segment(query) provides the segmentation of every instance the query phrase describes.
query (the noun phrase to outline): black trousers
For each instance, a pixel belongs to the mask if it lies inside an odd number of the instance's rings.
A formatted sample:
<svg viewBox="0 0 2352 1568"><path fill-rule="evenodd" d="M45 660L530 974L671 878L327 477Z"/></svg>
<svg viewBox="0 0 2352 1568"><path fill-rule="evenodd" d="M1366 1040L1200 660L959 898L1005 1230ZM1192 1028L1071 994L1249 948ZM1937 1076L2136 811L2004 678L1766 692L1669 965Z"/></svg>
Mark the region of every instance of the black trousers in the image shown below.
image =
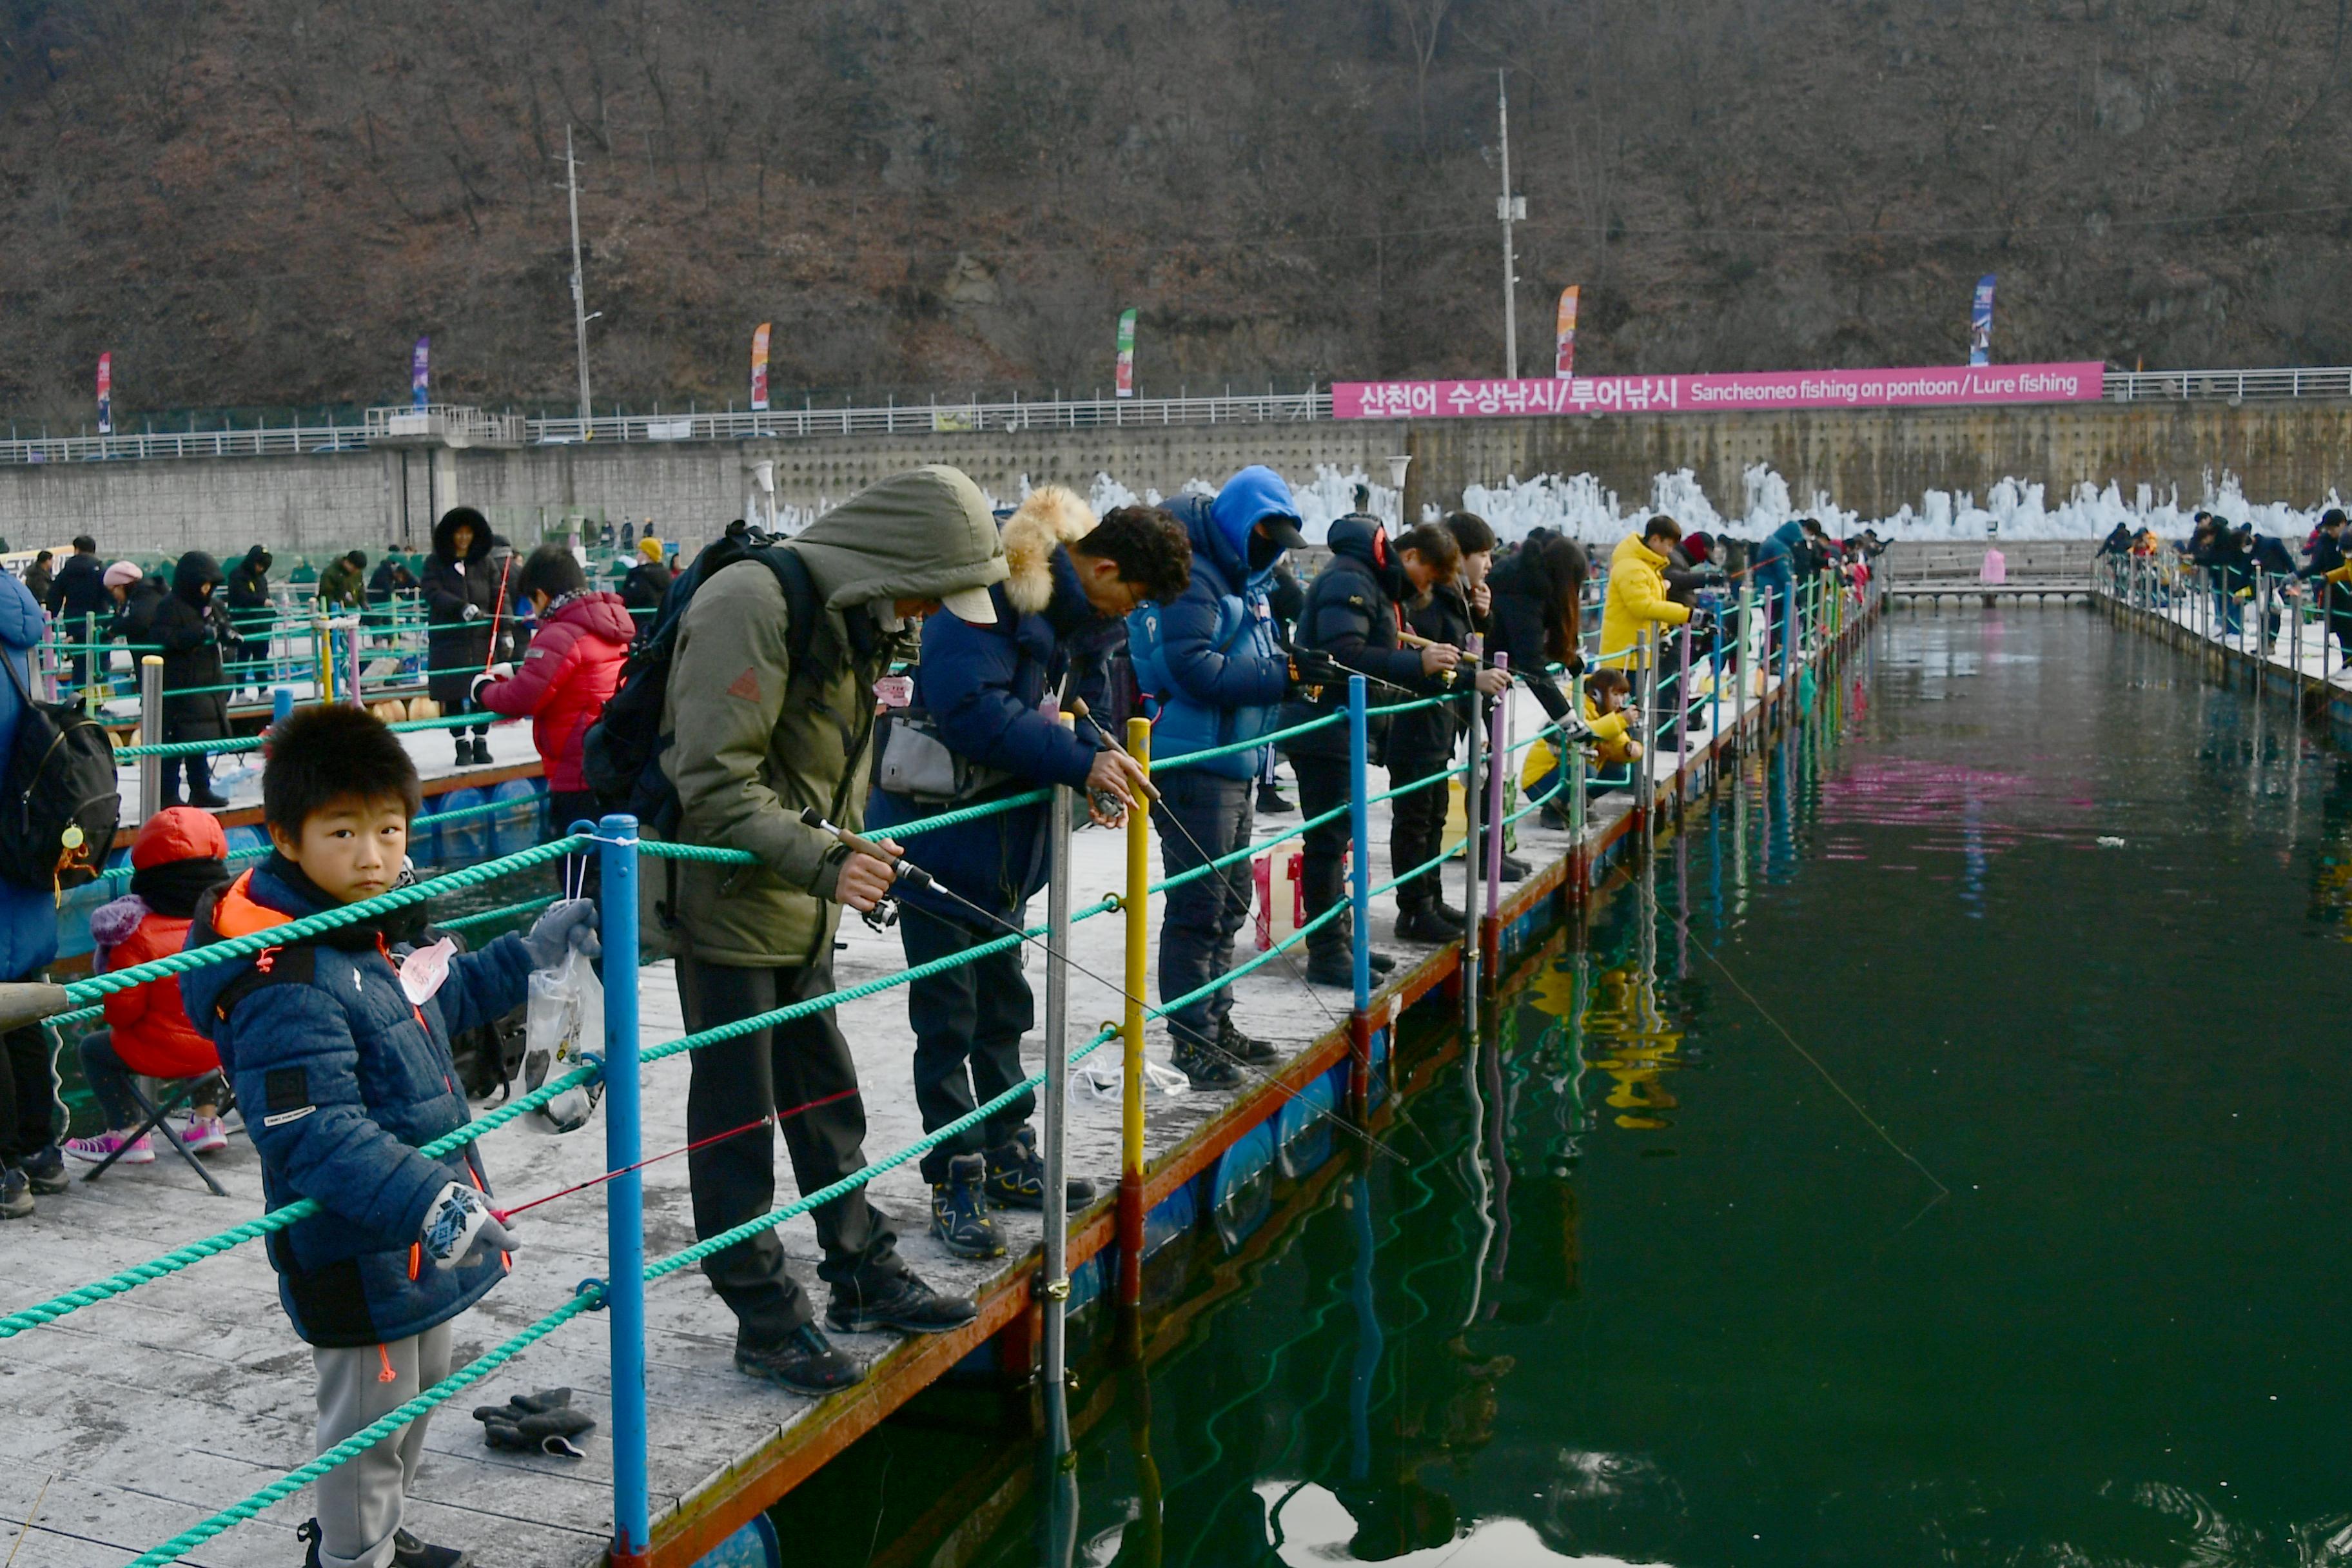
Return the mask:
<svg viewBox="0 0 2352 1568"><path fill-rule="evenodd" d="M1166 895L1160 931L1159 974L1162 1000L1187 995L1232 968L1234 939L1248 916L1255 885L1249 864L1242 861L1172 889ZM1255 778L1228 779L1197 767L1176 770L1154 780L1163 797L1150 816L1160 837L1164 874L1171 878L1226 854L1249 842L1253 826ZM1230 987L1223 987L1168 1015L1178 1042L1213 1042L1232 1007Z"/></svg>
<svg viewBox="0 0 2352 1568"><path fill-rule="evenodd" d="M1391 857L1392 874L1399 875L1434 858L1442 847L1449 802L1448 780L1455 775L1449 770L1423 786L1391 797ZM1443 903L1442 868L1434 867L1399 885L1395 890L1399 912L1409 912ZM1405 753L1387 759L1391 786L1402 788L1414 779L1450 768L1451 755Z"/></svg>
<svg viewBox="0 0 2352 1568"><path fill-rule="evenodd" d="M1306 914L1310 921L1346 898L1342 862L1352 835L1350 819L1344 815L1306 831L1302 889ZM1349 763L1347 758L1289 752L1289 758L1298 783L1301 813L1310 820L1348 803ZM1310 933L1307 944L1311 956L1347 956L1351 951L1351 918L1344 914Z"/></svg>
<svg viewBox="0 0 2352 1568"><path fill-rule="evenodd" d="M1019 1044L1034 1023L1033 993L1022 968L1022 948L1016 945L908 985L909 1020L917 1037L913 1070L917 1100L926 1134L958 1120L1024 1081ZM906 905L898 926L909 968L963 952L1004 933ZM1027 1124L1036 1107L1035 1095L1024 1091L990 1118L936 1146L920 1158L923 1178L935 1184L946 1181L952 1159L1003 1144ZM1013 923L1026 926L1018 910Z"/></svg>
<svg viewBox="0 0 2352 1568"><path fill-rule="evenodd" d="M798 1187L803 1194L819 1190L864 1167L865 1117L855 1065L830 1009L692 1052L687 1117L688 1141L718 1136L772 1112L779 1118ZM741 1342L773 1346L814 1316L805 1294L786 1270L782 1247L772 1227L705 1259L705 1273L738 1319ZM697 1237L703 1240L763 1215L774 1207L773 1134L756 1129L691 1152L688 1158ZM706 1030L831 992L831 962L811 969L741 968L687 959L678 963L680 994L688 1031ZM823 1253L818 1277L835 1287L877 1282L902 1272L891 1224L860 1189L815 1209L814 1215Z"/></svg>
<svg viewBox="0 0 2352 1568"><path fill-rule="evenodd" d="M210 756L203 753L190 753L180 756L167 756L162 759L161 794L163 805L169 806L184 804L181 794L180 776L184 770L189 797L211 795Z"/></svg>
<svg viewBox="0 0 2352 1568"><path fill-rule="evenodd" d="M57 1080L45 1031L36 1024L0 1034L0 1166L15 1167L55 1141L61 1120Z"/></svg>

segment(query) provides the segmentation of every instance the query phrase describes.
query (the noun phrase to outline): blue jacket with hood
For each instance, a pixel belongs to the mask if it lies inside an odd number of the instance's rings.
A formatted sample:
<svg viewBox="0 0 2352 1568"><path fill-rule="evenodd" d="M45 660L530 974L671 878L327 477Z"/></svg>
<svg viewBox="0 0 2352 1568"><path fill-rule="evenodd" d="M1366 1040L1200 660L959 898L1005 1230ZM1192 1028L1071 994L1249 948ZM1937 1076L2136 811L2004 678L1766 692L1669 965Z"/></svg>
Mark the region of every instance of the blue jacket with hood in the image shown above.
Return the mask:
<svg viewBox="0 0 2352 1568"><path fill-rule="evenodd" d="M1278 710L1288 688L1288 662L1276 641L1267 597L1281 553L1255 567L1251 563L1252 530L1265 517L1297 518L1288 484L1270 468L1254 465L1234 475L1213 499L1190 495L1175 497L1165 507L1188 531L1193 552L1190 587L1170 605L1144 605L1129 616L1130 651L1139 688L1156 705L1152 752L1157 762L1270 734L1277 726ZM1256 778L1265 758L1265 747L1224 754L1200 764L1207 772L1234 780Z"/></svg>
<svg viewBox="0 0 2352 1568"><path fill-rule="evenodd" d="M0 572L0 656L7 659L16 681L0 678L0 759L9 755L25 705L18 683L30 691L28 651L43 639L47 619L30 591L14 575ZM26 978L56 957L58 914L54 891L0 882L0 981Z"/></svg>
<svg viewBox="0 0 2352 1568"><path fill-rule="evenodd" d="M1781 525L1755 550L1751 563L1751 575L1759 613L1767 592L1786 595L1792 587L1794 555L1802 543L1803 531L1800 523L1790 520Z"/></svg>
<svg viewBox="0 0 2352 1568"><path fill-rule="evenodd" d="M450 1053L449 1036L490 1023L525 1002L530 963L520 938L510 933L450 961L445 982L423 1004L410 1004L394 962L404 910L300 943L307 966L288 948L185 971L178 980L191 1021L215 1043L262 1163L266 1205L272 1210L308 1197L323 1211L268 1237L284 1308L304 1341L329 1348L365 1347L412 1336L452 1318L496 1285L509 1265L504 1254L478 1247L468 1261L438 1268L422 1254L419 1233L435 1198L451 1182L490 1190L473 1144L432 1159L419 1149L469 1120ZM256 932L331 906L299 868L275 855L199 903L186 946ZM269 979L229 994L233 984L260 971Z"/></svg>
<svg viewBox="0 0 2352 1568"><path fill-rule="evenodd" d="M988 589L998 617L992 626L975 626L945 610L925 617L915 679L915 702L930 715L941 742L954 753L1013 775L968 804L1029 792L1046 783L1083 787L1097 751L1092 731L1067 726L1042 710L1043 700L1065 676L1069 641L1098 622L1065 546L1092 525L1092 513L1070 492L1048 487L1034 493L1003 531L1009 577ZM1048 871L1047 806L1038 803L910 837L911 858L955 892L1009 921L1045 884ZM877 789L869 796L864 828L872 834L948 809L946 805ZM971 925L971 913L935 892L908 889L900 892L905 902Z"/></svg>

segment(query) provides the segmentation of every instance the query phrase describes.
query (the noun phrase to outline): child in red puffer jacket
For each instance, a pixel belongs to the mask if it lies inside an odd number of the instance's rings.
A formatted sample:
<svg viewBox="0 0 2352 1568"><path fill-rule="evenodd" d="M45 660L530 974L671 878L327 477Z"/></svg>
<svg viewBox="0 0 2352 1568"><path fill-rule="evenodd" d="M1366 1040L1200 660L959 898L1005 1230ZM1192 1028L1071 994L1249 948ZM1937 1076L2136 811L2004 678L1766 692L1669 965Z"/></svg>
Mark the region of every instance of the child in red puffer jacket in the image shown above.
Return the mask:
<svg viewBox="0 0 2352 1568"><path fill-rule="evenodd" d="M533 716L533 742L541 757L549 791L549 821L554 833L565 833L572 820L597 816L582 769L584 735L612 696L635 629L620 595L591 591L583 571L566 546L550 543L534 550L520 570L516 594L533 606L539 624L519 674L487 674L474 683L473 698L479 706L508 717Z"/></svg>
<svg viewBox="0 0 2352 1568"><path fill-rule="evenodd" d="M61 1146L72 1157L96 1164L129 1144L117 1163L146 1163L154 1158L149 1140L130 1135L143 1119L126 1084L132 1074L178 1080L204 1078L210 1081L197 1090L184 1142L193 1153L215 1152L228 1142L219 1113L219 1062L213 1045L189 1022L176 978L163 978L110 994L104 1001L107 1026L86 1035L79 1048L83 1073L108 1119L108 1131L94 1137L69 1140ZM181 952L199 897L226 879L225 835L215 816L193 806L163 809L143 825L132 844L131 893L93 911L94 967L100 972L129 968Z"/></svg>

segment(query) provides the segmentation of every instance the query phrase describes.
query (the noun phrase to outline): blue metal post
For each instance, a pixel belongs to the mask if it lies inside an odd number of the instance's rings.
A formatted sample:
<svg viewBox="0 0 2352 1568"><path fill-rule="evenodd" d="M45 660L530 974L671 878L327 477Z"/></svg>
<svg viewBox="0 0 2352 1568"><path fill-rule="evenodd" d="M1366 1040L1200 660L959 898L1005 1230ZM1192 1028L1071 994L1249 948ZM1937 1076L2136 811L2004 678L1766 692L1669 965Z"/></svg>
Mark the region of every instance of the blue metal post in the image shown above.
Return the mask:
<svg viewBox="0 0 2352 1568"><path fill-rule="evenodd" d="M1359 1016L1369 1016L1370 996L1370 893L1371 884L1369 816L1367 684L1362 675L1350 675L1349 686L1349 746L1351 844L1352 952L1354 1005Z"/></svg>
<svg viewBox="0 0 2352 1568"><path fill-rule="evenodd" d="M607 1182L608 1293L614 1455L614 1554L616 1559L642 1554L649 1544L648 1425L646 1374L644 1250L642 1175L633 1171ZM598 827L601 876L602 948L605 979L604 1105L607 1121L607 1170L625 1171L641 1160L639 1032L638 822L631 814L603 816Z"/></svg>
<svg viewBox="0 0 2352 1568"><path fill-rule="evenodd" d="M1783 713L1793 692L1791 685L1795 662L1795 638L1797 627L1795 586L1793 582L1780 591L1780 616L1781 631L1780 689L1780 697Z"/></svg>
<svg viewBox="0 0 2352 1568"><path fill-rule="evenodd" d="M283 726L292 716L294 706L294 695L290 688L279 687L273 690L273 710L271 726L273 730Z"/></svg>

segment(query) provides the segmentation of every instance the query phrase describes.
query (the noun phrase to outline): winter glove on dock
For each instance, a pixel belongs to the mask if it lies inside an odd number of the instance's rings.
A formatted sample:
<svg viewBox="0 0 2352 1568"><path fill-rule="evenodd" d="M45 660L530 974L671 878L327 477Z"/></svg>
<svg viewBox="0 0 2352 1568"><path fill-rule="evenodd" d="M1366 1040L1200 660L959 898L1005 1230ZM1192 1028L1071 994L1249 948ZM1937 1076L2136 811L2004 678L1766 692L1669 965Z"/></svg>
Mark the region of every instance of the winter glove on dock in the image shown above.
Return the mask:
<svg viewBox="0 0 2352 1568"><path fill-rule="evenodd" d="M472 1414L484 1424L489 1447L538 1452L572 1458L584 1458L584 1451L572 1440L593 1432L596 1423L591 1416L569 1407L572 1389L563 1387L512 1396L504 1406L478 1406Z"/></svg>

